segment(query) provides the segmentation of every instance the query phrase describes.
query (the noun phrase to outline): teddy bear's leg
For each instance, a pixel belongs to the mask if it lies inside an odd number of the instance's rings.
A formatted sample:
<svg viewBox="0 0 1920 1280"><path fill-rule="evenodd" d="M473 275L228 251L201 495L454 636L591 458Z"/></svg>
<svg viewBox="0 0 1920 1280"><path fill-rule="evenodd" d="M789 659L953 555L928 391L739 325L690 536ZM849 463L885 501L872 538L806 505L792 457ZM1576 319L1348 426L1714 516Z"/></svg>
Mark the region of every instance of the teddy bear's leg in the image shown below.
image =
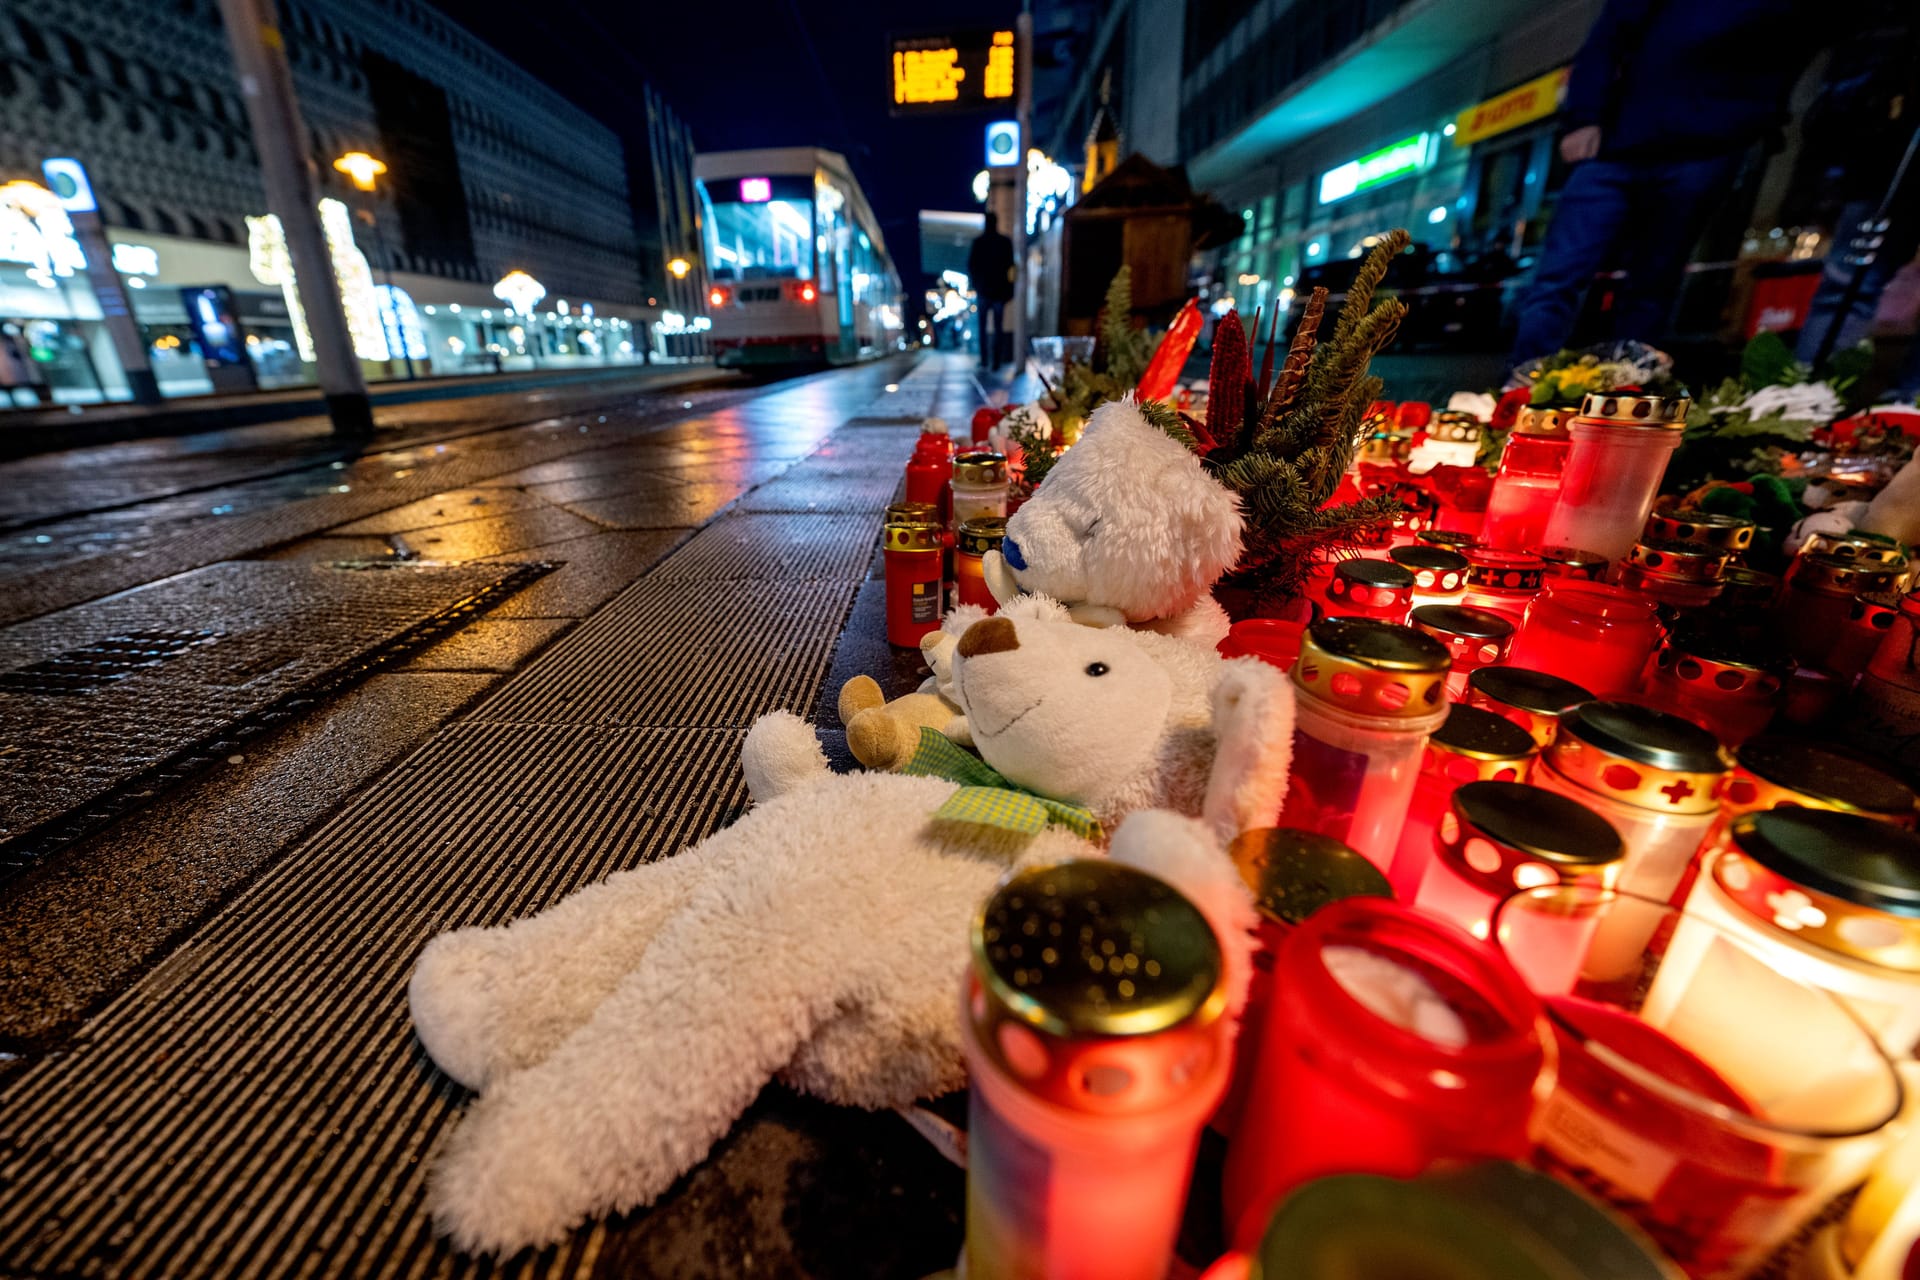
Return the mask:
<svg viewBox="0 0 1920 1280"><path fill-rule="evenodd" d="M745 934L746 919L678 920L656 943L654 953L602 1002L592 1017L540 1063L502 1077L473 1105L441 1156L429 1187L435 1223L465 1251L509 1253L524 1246L552 1243L589 1216L649 1204L704 1155L821 1022L834 1014L844 994L827 946L810 964L776 937L759 942Z"/></svg>
<svg viewBox="0 0 1920 1280"><path fill-rule="evenodd" d="M773 711L759 717L750 728L741 749L741 761L751 797L757 803L763 803L828 777L832 776L817 735L805 721L790 711Z"/></svg>
<svg viewBox="0 0 1920 1280"><path fill-rule="evenodd" d="M703 869L703 850L696 849L613 876L580 890L537 915L499 927L457 929L433 938L422 952L409 984L409 1003L416 1032L433 1062L459 1083L478 1090L505 1072L533 1065L593 1015L594 1009L636 964L663 923L678 909Z"/></svg>
<svg viewBox="0 0 1920 1280"><path fill-rule="evenodd" d="M862 713L884 707L886 698L878 683L872 677L862 674L849 679L842 687L838 695L836 708L838 716L843 726L850 727L854 719Z"/></svg>

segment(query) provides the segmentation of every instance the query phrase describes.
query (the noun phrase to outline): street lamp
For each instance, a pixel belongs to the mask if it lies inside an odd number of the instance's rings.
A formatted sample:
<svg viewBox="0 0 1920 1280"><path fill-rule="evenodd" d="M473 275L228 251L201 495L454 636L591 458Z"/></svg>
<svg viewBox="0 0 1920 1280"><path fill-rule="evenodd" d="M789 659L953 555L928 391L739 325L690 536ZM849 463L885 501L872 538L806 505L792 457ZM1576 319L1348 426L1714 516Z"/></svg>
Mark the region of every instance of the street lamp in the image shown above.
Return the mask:
<svg viewBox="0 0 1920 1280"><path fill-rule="evenodd" d="M404 322L397 304L397 292L393 283L391 259L384 242L384 236L371 197L375 190L377 179L388 171L388 166L382 161L363 151L349 151L333 161L333 168L349 178L355 188L368 197L361 215L372 225L386 290L382 317L391 316L393 337L397 340L409 380L416 378L415 366L409 350Z"/></svg>
<svg viewBox="0 0 1920 1280"><path fill-rule="evenodd" d="M508 303L513 312L524 317L531 324L534 319L534 308L546 295L547 291L542 284L525 271L514 268L493 285L493 295ZM538 367L538 335L528 331L526 338L533 364Z"/></svg>
<svg viewBox="0 0 1920 1280"><path fill-rule="evenodd" d="M691 264L685 257L675 257L666 263L669 273L677 280L686 278L691 270Z"/></svg>

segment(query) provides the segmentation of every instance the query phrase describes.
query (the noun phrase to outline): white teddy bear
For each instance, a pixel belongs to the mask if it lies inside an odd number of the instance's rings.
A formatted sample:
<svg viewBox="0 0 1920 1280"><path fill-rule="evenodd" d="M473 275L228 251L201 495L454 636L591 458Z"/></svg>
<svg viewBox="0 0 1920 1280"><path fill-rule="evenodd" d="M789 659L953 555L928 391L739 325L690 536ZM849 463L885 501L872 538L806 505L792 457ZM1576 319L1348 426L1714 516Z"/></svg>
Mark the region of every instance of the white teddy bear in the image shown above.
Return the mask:
<svg viewBox="0 0 1920 1280"><path fill-rule="evenodd" d="M462 1249L495 1252L551 1242L588 1217L649 1204L708 1152L771 1078L838 1104L895 1108L964 1084L956 995L967 961L967 918L1008 868L1098 853L1080 831L1113 830L1112 853L1174 881L1209 914L1242 978L1251 905L1220 844L1241 828L1269 823L1283 798L1292 726L1292 694L1281 673L1251 660L1226 661L1161 637L1074 625L1044 600L970 626L953 652L953 684L984 761L965 757L969 786L915 772L830 774L813 731L789 712L763 717L749 732L742 757L755 806L734 825L675 857L617 874L522 922L448 932L424 949L408 990L415 1027L428 1053L453 1079L482 1092L439 1158L429 1191L436 1221ZM1022 830L984 822L969 801L984 797Z"/></svg>
<svg viewBox="0 0 1920 1280"><path fill-rule="evenodd" d="M1064 453L1029 500L1009 519L1002 551L988 553L985 563L988 587L1003 605L1021 592L1042 594L1066 603L1076 621L1102 626L1126 624L1213 645L1227 633L1228 617L1210 595L1211 586L1241 557L1243 522L1239 497L1209 475L1195 453L1147 421L1135 403L1110 400L1094 410L1078 443Z"/></svg>

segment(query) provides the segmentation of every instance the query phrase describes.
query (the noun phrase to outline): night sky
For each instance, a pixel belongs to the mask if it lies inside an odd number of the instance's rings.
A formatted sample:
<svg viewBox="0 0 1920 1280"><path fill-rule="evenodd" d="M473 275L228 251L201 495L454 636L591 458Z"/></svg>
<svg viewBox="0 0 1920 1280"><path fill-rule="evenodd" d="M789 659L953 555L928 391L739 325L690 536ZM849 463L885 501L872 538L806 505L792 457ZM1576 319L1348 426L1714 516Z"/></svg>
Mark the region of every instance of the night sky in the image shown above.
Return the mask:
<svg viewBox="0 0 1920 1280"><path fill-rule="evenodd" d="M889 116L889 31L1012 23L1018 0L923 0L909 7L836 0L578 0L549 6L534 0L442 0L443 11L617 130L638 132L641 106L630 90L638 77L651 81L692 128L697 148L713 151L784 145L821 145L846 155L874 208L897 264L910 286L918 274L916 213L920 208L973 209L970 180L981 166L985 115L898 119Z"/></svg>

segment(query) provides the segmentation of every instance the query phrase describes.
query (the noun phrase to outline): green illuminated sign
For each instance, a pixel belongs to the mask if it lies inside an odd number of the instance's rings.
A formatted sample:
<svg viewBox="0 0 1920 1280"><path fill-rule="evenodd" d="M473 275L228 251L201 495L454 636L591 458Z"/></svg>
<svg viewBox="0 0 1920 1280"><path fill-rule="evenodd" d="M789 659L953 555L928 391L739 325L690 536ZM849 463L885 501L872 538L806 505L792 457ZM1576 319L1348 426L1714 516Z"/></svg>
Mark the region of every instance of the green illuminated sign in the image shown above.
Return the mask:
<svg viewBox="0 0 1920 1280"><path fill-rule="evenodd" d="M1329 204L1363 191L1389 183L1425 170L1431 166L1431 135L1422 133L1387 146L1326 172L1319 182L1319 202Z"/></svg>

